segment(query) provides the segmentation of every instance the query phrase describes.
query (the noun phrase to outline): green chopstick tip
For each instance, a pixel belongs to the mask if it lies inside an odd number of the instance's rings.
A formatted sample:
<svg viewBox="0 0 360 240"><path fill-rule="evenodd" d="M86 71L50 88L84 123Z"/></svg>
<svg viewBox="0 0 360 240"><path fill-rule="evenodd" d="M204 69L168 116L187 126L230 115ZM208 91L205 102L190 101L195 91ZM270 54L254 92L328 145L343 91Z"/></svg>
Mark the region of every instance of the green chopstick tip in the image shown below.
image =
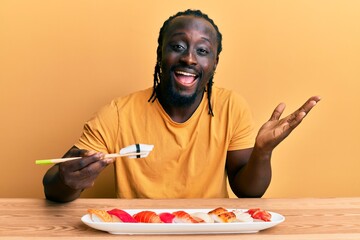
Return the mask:
<svg viewBox="0 0 360 240"><path fill-rule="evenodd" d="M46 160L37 160L36 159L35 164L40 165L48 164L52 164L52 161L48 159L44 159Z"/></svg>

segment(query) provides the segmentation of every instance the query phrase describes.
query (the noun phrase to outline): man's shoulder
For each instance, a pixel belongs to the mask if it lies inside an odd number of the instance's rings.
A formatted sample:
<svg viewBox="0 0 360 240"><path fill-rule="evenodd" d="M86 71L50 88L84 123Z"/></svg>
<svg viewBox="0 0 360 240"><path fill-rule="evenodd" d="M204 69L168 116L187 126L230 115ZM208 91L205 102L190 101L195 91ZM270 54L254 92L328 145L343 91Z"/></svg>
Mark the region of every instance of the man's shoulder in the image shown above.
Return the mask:
<svg viewBox="0 0 360 240"><path fill-rule="evenodd" d="M232 90L217 86L213 86L212 90L215 96L216 95L224 95L224 96L233 94L235 92Z"/></svg>
<svg viewBox="0 0 360 240"><path fill-rule="evenodd" d="M242 103L246 101L245 100L241 94L233 90L228 89L220 87L215 87L214 85L213 90L213 95L216 102L220 101L224 101L228 102L228 101L232 102L233 101Z"/></svg>
<svg viewBox="0 0 360 240"><path fill-rule="evenodd" d="M150 97L152 93L152 88L148 88L148 89L141 90L122 96L117 97L113 99L107 104L101 108L100 112L108 112L117 113L126 109L130 109L133 110L133 109L146 106L146 104L150 98Z"/></svg>
<svg viewBox="0 0 360 240"><path fill-rule="evenodd" d="M129 103L141 101L145 101L147 102L149 100L153 90L153 88L149 88L145 89L130 93L123 96L120 96L114 99L113 102L115 102L117 104Z"/></svg>

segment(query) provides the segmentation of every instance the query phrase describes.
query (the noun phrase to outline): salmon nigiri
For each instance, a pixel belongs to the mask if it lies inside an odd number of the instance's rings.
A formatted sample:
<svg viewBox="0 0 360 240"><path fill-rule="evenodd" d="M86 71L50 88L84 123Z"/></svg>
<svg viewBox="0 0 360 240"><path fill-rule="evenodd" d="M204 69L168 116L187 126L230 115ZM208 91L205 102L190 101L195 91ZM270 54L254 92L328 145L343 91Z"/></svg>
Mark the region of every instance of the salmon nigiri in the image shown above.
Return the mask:
<svg viewBox="0 0 360 240"><path fill-rule="evenodd" d="M116 209L114 209L107 211L112 217L114 222L120 222L131 223L135 223L137 222L130 214L123 210L115 208Z"/></svg>
<svg viewBox="0 0 360 240"><path fill-rule="evenodd" d="M87 212L89 213L90 217L93 222L112 222L112 218L110 214L105 210L95 209L88 209Z"/></svg>
<svg viewBox="0 0 360 240"><path fill-rule="evenodd" d="M199 221L195 219L189 214L184 211L178 211L171 213L176 216L175 217L173 221L175 223L197 223L204 222L201 218L200 221Z"/></svg>
<svg viewBox="0 0 360 240"><path fill-rule="evenodd" d="M139 222L146 223L162 223L162 222L159 216L155 212L151 211L141 211L133 215L134 219Z"/></svg>

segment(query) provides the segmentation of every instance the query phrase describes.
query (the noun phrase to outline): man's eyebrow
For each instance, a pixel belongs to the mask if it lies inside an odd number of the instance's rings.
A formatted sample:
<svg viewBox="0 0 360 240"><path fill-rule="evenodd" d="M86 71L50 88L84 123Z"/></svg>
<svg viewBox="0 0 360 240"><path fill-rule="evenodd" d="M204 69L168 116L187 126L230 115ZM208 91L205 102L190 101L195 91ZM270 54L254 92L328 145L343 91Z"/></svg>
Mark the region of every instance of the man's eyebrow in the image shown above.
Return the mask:
<svg viewBox="0 0 360 240"><path fill-rule="evenodd" d="M206 38L207 37L202 37L202 39L210 43L211 43L210 39Z"/></svg>
<svg viewBox="0 0 360 240"><path fill-rule="evenodd" d="M183 32L176 32L172 34L171 33L170 37L175 37L179 35L185 35L185 33Z"/></svg>
<svg viewBox="0 0 360 240"><path fill-rule="evenodd" d="M181 35L185 35L185 33L183 32L176 32L174 33L169 37L173 37ZM202 39L210 43L211 43L210 39L209 39L205 37L201 37L201 39Z"/></svg>

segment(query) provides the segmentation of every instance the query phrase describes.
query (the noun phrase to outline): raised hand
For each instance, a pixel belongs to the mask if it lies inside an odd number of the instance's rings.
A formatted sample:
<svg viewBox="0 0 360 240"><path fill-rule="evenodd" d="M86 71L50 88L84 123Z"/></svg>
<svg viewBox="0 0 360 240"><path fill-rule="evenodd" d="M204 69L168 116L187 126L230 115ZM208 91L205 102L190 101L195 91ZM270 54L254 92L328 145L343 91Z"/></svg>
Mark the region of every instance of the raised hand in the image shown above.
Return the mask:
<svg viewBox="0 0 360 240"><path fill-rule="evenodd" d="M285 104L281 103L276 107L272 114L270 118L260 129L256 138L255 146L265 152L270 152L281 142L301 123L304 118L310 111L320 100L320 96L313 96L306 101L301 107L291 114L281 119L280 118L285 108Z"/></svg>

